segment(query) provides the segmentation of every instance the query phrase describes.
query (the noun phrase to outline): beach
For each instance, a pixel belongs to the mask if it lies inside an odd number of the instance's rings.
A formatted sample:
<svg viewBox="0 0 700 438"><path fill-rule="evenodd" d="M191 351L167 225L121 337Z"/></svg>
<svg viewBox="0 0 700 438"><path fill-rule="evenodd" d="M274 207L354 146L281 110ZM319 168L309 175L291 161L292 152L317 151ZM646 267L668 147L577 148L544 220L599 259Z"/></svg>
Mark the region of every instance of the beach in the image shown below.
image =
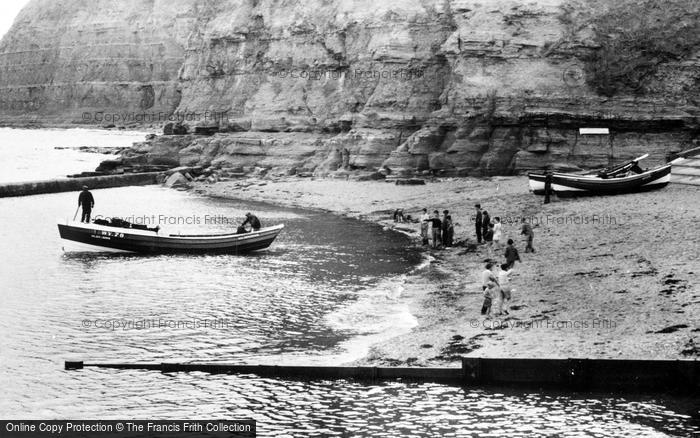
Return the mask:
<svg viewBox="0 0 700 438"><path fill-rule="evenodd" d="M424 185L396 185L390 182L311 178L245 179L196 184L194 191L207 196L255 201L322 210L372 222L415 236L415 244L420 246L418 222L394 223L393 210L400 208L415 221L423 210L449 210L455 225L455 247L444 249L425 249L429 263L408 276L402 294L395 299L406 302L419 324L409 332L371 347L366 356L353 365L458 366L461 356L514 358L521 357L647 359L697 359L696 337L700 331L700 294L695 280L700 264L700 236L691 228L700 221L700 188L673 184L659 191L618 196L557 199L547 205L529 192L526 176L484 178L449 178L430 180ZM516 264L510 281L514 290L507 316L488 319L479 314L483 298L480 275L490 254L485 246L475 245L474 204L479 203L493 217L501 217L505 237L513 239L523 261ZM523 217L533 225L535 253L526 253L520 226ZM502 250L493 258L503 261Z"/></svg>

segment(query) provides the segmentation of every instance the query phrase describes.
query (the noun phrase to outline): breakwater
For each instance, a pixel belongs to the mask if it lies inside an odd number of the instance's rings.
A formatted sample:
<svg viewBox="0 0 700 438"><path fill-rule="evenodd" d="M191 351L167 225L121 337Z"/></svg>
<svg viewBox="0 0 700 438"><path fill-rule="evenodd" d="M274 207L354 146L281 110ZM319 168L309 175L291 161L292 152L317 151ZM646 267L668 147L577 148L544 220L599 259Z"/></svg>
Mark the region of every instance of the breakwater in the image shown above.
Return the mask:
<svg viewBox="0 0 700 438"><path fill-rule="evenodd" d="M54 193L81 190L85 184L91 189L96 189L140 185L149 185L158 183L158 176L162 172L146 172L144 173L135 173L87 177L73 178L62 178L46 180L0 184L0 198L5 197L23 196L50 193Z"/></svg>
<svg viewBox="0 0 700 438"><path fill-rule="evenodd" d="M254 374L261 377L307 379L353 379L374 381L399 379L426 382L449 382L467 385L507 385L536 388L547 387L561 389L586 391L591 390L642 391L692 393L700 392L700 362L693 360L629 360L583 359L462 358L462 367L365 367L329 366L292 366L225 364L167 363L85 363L81 361L65 361L65 369L73 370L91 367L122 369L141 369L164 372L204 372L214 374Z"/></svg>

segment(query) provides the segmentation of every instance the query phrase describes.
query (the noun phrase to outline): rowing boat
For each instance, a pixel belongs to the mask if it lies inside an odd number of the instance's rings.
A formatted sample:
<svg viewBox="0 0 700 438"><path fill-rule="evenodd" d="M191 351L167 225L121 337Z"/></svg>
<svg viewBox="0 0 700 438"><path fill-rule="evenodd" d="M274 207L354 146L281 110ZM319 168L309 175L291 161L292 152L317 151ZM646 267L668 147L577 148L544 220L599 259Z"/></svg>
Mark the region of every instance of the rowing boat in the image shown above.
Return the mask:
<svg viewBox="0 0 700 438"><path fill-rule="evenodd" d="M667 164L644 172L636 163L648 155L645 155L627 163L608 169L587 174L552 173L552 190L559 196L598 195L610 195L640 192L662 188L670 182L671 164ZM545 185L546 173L533 173L528 173L530 191L538 195L545 195Z"/></svg>
<svg viewBox="0 0 700 438"><path fill-rule="evenodd" d="M64 242L64 251L130 252L135 253L208 253L212 252L238 254L264 249L269 247L284 227L284 225L271 226L247 233L203 234L172 234L166 233L159 229L142 229L118 227L91 223L67 222L58 224L59 233Z"/></svg>

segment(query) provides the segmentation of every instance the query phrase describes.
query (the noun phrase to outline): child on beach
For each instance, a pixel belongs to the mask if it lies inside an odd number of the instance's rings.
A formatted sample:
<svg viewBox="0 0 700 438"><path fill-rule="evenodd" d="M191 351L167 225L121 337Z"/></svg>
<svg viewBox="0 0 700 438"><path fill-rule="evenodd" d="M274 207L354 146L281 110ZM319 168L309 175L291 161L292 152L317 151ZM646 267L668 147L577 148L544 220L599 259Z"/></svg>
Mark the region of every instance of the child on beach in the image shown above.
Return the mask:
<svg viewBox="0 0 700 438"><path fill-rule="evenodd" d="M432 224L432 248L436 249L440 247L442 243L442 222L440 218L438 210L434 210L433 217L429 220Z"/></svg>
<svg viewBox="0 0 700 438"><path fill-rule="evenodd" d="M514 247L514 242L512 239L508 239L506 249L504 255L506 259L506 263L507 269L511 269L514 265L516 261L522 262L519 256L518 250Z"/></svg>
<svg viewBox="0 0 700 438"><path fill-rule="evenodd" d="M491 303L490 309L487 312L487 316L491 318L499 316L502 314L502 307L503 303L502 294L500 287L496 282L490 281L485 292L485 296L487 293Z"/></svg>
<svg viewBox="0 0 700 438"><path fill-rule="evenodd" d="M531 225L528 223L526 218L522 218L522 224L521 235L526 235L526 244L525 251L526 253L530 252L534 253L535 251L534 246L533 248L534 233Z"/></svg>
<svg viewBox="0 0 700 438"><path fill-rule="evenodd" d="M498 281L496 276L493 271L494 263L488 262L485 266L485 270L481 272L482 287L482 291L484 294L484 299L481 310L481 315L488 315L491 313L493 298L493 287L498 285Z"/></svg>
<svg viewBox="0 0 700 438"><path fill-rule="evenodd" d="M500 287L501 296L502 302L502 313L508 315L508 307L512 298L512 292L515 292L510 285L510 281L509 276L512 271L506 264L502 264L499 271L498 276L498 280Z"/></svg>
<svg viewBox="0 0 700 438"><path fill-rule="evenodd" d="M420 226L422 242L423 245L428 245L429 241L429 232L430 218L426 208L424 208L420 217Z"/></svg>

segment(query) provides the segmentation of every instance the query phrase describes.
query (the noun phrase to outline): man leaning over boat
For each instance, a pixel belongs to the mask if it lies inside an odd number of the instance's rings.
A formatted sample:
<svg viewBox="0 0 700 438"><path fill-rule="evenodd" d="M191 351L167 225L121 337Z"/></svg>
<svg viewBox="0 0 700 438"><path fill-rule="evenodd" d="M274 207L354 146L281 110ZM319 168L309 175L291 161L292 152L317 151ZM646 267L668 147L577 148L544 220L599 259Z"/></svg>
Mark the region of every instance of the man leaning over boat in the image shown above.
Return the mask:
<svg viewBox="0 0 700 438"><path fill-rule="evenodd" d="M246 233L245 225L250 224L252 231L257 231L261 228L261 224L260 220L256 216L249 212L246 215L246 220L238 227L237 234Z"/></svg>

